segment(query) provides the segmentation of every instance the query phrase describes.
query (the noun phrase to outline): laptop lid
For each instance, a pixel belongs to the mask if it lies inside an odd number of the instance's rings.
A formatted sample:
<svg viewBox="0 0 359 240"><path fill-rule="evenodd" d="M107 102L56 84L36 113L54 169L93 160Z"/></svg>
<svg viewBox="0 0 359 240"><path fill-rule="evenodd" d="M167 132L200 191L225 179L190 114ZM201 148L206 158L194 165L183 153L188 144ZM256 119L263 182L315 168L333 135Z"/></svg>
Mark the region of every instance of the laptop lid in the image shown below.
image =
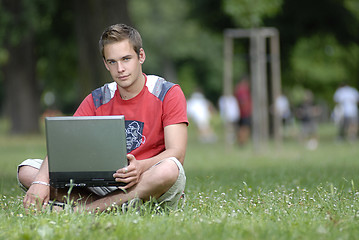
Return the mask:
<svg viewBox="0 0 359 240"><path fill-rule="evenodd" d="M70 186L71 181L74 186L119 186L125 184L115 182L113 175L115 171L128 165L126 154L127 154L126 146L125 125L124 116L88 116L84 117L49 117L45 118L47 148L49 168L50 183L52 187L59 188Z"/></svg>

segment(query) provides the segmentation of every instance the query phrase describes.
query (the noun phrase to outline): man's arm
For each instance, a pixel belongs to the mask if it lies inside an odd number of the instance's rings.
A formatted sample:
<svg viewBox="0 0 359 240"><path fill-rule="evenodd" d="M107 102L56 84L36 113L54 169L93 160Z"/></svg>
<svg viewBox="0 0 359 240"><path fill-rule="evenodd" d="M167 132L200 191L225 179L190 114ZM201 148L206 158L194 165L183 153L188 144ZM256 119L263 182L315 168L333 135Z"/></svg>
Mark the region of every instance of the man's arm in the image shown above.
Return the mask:
<svg viewBox="0 0 359 240"><path fill-rule="evenodd" d="M114 175L116 181L128 183L123 189L127 189L137 184L140 178L141 174L160 161L166 158L173 157L177 158L182 164L184 163L187 141L187 123L180 123L167 126L164 128L165 144L165 151L162 152L154 157L138 161L132 154L128 156L130 164L127 168L123 168L118 170Z"/></svg>
<svg viewBox="0 0 359 240"><path fill-rule="evenodd" d="M156 156L153 157L148 159L144 165L146 166L145 169L146 170L161 160L170 157L174 157L178 159L182 164L183 165L185 157L187 142L187 124L183 123L178 123L180 124L175 124L167 126L164 129L165 147L165 151L164 151Z"/></svg>
<svg viewBox="0 0 359 240"><path fill-rule="evenodd" d="M42 184L32 184L34 185L30 185L28 190L24 198L23 203L25 208L29 208L32 205L37 205L37 207L41 207L43 204L47 204L50 198L50 187ZM39 170L39 171L34 180L35 183L37 181L42 182L49 183L48 162L48 157L46 157L43 162Z"/></svg>

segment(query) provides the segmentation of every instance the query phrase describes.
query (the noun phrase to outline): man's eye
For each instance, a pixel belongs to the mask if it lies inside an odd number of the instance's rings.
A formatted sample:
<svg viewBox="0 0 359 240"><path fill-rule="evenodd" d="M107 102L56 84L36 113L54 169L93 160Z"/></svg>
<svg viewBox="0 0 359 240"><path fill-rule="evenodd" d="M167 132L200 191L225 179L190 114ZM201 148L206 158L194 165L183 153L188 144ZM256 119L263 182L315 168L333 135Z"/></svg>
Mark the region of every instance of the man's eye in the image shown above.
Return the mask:
<svg viewBox="0 0 359 240"><path fill-rule="evenodd" d="M115 61L108 61L108 64L113 65L117 62Z"/></svg>

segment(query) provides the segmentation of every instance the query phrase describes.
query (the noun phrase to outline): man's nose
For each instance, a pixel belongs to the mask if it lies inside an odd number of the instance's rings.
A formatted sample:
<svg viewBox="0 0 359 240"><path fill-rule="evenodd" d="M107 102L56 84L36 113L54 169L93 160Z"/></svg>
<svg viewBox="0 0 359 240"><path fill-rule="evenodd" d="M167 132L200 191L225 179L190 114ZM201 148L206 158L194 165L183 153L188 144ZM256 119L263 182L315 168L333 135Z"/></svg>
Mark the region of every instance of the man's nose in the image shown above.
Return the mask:
<svg viewBox="0 0 359 240"><path fill-rule="evenodd" d="M121 62L117 62L117 71L120 72L124 72L125 70L125 69L122 63Z"/></svg>

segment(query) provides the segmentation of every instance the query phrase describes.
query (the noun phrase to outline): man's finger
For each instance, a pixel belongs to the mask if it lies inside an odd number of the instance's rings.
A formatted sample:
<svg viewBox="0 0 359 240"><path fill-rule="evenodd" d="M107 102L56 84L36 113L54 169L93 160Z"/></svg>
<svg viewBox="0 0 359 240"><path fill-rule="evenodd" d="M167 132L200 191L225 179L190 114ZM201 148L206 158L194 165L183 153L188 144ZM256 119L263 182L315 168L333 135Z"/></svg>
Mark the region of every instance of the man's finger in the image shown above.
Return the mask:
<svg viewBox="0 0 359 240"><path fill-rule="evenodd" d="M132 187L137 183L134 182L130 182L130 183L120 188L123 190L126 190Z"/></svg>
<svg viewBox="0 0 359 240"><path fill-rule="evenodd" d="M119 177L115 178L115 181L119 182L128 183L129 183L135 179L134 177Z"/></svg>
<svg viewBox="0 0 359 240"><path fill-rule="evenodd" d="M131 162L135 160L136 160L135 156L131 154L127 154L127 158L129 162Z"/></svg>

